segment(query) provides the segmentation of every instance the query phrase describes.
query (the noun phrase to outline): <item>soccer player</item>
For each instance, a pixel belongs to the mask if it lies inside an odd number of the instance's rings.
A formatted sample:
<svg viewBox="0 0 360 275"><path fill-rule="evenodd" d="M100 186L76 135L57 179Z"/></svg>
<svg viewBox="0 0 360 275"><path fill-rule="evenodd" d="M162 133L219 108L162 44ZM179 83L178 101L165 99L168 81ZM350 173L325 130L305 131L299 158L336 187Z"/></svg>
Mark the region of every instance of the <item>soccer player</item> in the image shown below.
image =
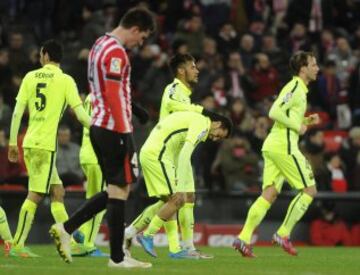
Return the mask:
<svg viewBox="0 0 360 275"><path fill-rule="evenodd" d="M7 219L6 214L2 207L0 205L0 237L3 239L4 243L4 255L8 257L13 241L12 235L9 227Z"/></svg>
<svg viewBox="0 0 360 275"><path fill-rule="evenodd" d="M192 93L193 86L197 83L199 72L195 64L195 59L189 54L176 54L169 62L170 68L175 77L172 83L166 86L163 94L160 111L160 121L167 117L170 113L181 111L192 111L198 113L209 114L202 106L191 103L190 97ZM187 249L202 258L212 258L212 256L201 253L195 249L193 241L194 212L195 194L191 192L186 194L186 200L184 206L179 211L179 217L183 246L183 248ZM131 239L139 232L144 230L156 213L163 205L164 201L161 200L146 208L125 230L125 248L128 249L131 243ZM175 240L172 236L177 236L178 225L176 220L169 220L164 225L168 237L170 252L177 250L176 244L179 242L171 243Z"/></svg>
<svg viewBox="0 0 360 275"><path fill-rule="evenodd" d="M82 169L87 179L86 190L86 199L89 199L98 193L105 190L105 184L99 164L91 143L88 129L84 126L83 132L82 143L79 156ZM99 230L105 211L104 210L95 215L88 221L81 226L74 237L79 243L74 248L72 245L72 256L89 256L100 257L109 256L106 254L101 252L95 245L95 240ZM90 94L85 98L84 107L87 113L91 116L91 109ZM79 253L77 250L82 243L82 248Z"/></svg>
<svg viewBox="0 0 360 275"><path fill-rule="evenodd" d="M147 253L154 257L158 257L153 246L153 237L166 222L172 221L176 221L176 212L184 205L186 198L186 193L195 193L195 188L193 181L193 176L191 162L191 155L196 146L201 142L210 139L215 141L225 138L230 135L232 126L230 121L225 118L221 121L211 121L209 118L194 112L175 112L160 121L154 128L147 139L140 152L140 162L142 167L148 194L151 197L157 197L165 202L152 219L146 230L141 234L137 235L137 239ZM170 253L169 256L173 258L199 258L199 256L191 253L186 249L181 250L178 238L177 229L174 234L169 236Z"/></svg>
<svg viewBox="0 0 360 275"><path fill-rule="evenodd" d="M17 96L11 124L8 158L12 162L18 162L18 154L17 137L20 124L25 108L29 110L29 120L28 127L23 144L25 162L29 177L28 194L20 210L19 219L10 256L19 257L37 257L24 244L30 231L37 207L45 195L50 193L51 203L51 212L56 222L63 222L69 219L63 203L64 190L55 165L57 142L57 130L59 122L67 105L71 107L75 113L77 118L84 126L89 127L91 118L85 113L74 79L60 70L60 64L62 57L62 45L53 40L49 40L44 43L40 51L40 61L43 67L27 73L22 82Z"/></svg>
<svg viewBox="0 0 360 275"><path fill-rule="evenodd" d="M307 102L308 84L312 81L316 80L319 69L314 55L310 52L298 51L290 59L290 68L294 75L292 79L282 89L278 97L273 104L269 113L269 117L274 120L274 124L262 147L264 162L263 184L262 193L249 209L245 224L241 232L234 242L232 246L245 257L254 257L250 242L254 230L261 222L281 191L285 179L298 193L289 205L286 216L282 224L278 230L273 236L273 242L281 246L285 251L291 255L297 255L297 251L293 246L290 240L290 235L295 225L301 218L308 208L317 192L312 170L308 162L300 151L298 145L299 135L303 135L306 131L308 125L316 124L320 122L319 116L315 114L305 117L304 116L307 106Z"/></svg>
<svg viewBox="0 0 360 275"><path fill-rule="evenodd" d="M141 262L124 255L122 248L124 228L124 222L125 202L128 197L131 183L135 181L138 171L136 154L133 141L132 110L136 115L132 105L130 86L130 77L131 69L128 56L125 48L133 48L142 45L144 40L154 31L156 25L153 14L144 8L134 8L125 13L117 27L111 32L97 39L90 52L88 64L88 79L91 95L91 103L93 107L90 134L91 141L107 186L107 190L96 194L84 203L73 215L68 221L51 226L50 233L54 239L60 256L68 263L72 261L70 246L70 235L82 224L106 208L110 235L110 258L107 266L117 268L132 268L136 267L145 268L151 267L150 263Z"/></svg>

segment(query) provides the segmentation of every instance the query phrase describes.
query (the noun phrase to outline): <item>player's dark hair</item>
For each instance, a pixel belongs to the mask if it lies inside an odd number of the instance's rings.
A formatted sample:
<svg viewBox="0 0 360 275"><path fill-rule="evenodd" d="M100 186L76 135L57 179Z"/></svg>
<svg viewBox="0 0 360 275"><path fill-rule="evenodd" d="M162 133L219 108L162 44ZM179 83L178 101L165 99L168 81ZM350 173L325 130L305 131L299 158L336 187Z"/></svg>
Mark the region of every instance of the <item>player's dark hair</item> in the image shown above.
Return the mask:
<svg viewBox="0 0 360 275"><path fill-rule="evenodd" d="M300 69L303 67L308 65L308 58L311 57L315 57L314 53L311 52L299 51L292 55L291 59L290 57L289 66L293 74L293 75L297 75L300 73Z"/></svg>
<svg viewBox="0 0 360 275"><path fill-rule="evenodd" d="M176 76L178 71L179 67L183 65L187 62L195 62L195 58L192 55L188 54L180 54L178 53L171 58L169 64L170 69L174 76Z"/></svg>
<svg viewBox="0 0 360 275"><path fill-rule="evenodd" d="M138 27L141 32L148 31L152 33L156 31L156 26L155 17L153 13L147 9L138 7L135 7L126 12L124 16L122 18L120 22L120 25L125 28L128 29L135 26Z"/></svg>
<svg viewBox="0 0 360 275"><path fill-rule="evenodd" d="M51 39L44 42L42 46L42 53L44 54L48 53L50 61L57 62L55 63L60 63L62 59L63 53L63 48L61 44L55 40Z"/></svg>
<svg viewBox="0 0 360 275"><path fill-rule="evenodd" d="M226 118L225 115L221 121L221 127L228 130L228 132L226 138L230 137L232 135L233 129L233 124L231 120L227 117Z"/></svg>

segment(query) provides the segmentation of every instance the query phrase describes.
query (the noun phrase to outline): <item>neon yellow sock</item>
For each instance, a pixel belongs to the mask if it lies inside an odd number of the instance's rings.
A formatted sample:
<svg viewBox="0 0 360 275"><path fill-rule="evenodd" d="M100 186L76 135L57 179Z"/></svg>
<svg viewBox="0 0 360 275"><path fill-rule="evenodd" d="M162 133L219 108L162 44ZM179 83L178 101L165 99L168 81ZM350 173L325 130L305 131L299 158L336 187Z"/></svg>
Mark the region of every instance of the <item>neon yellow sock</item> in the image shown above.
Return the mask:
<svg viewBox="0 0 360 275"><path fill-rule="evenodd" d="M151 221L147 229L144 231L143 235L146 237L153 237L160 229L163 225L164 225L165 221L161 219L158 215L155 215Z"/></svg>
<svg viewBox="0 0 360 275"><path fill-rule="evenodd" d="M103 217L106 211L107 210L104 210L96 215L90 220L85 223L87 226L81 231L84 235L84 246L88 247L86 248L91 248L95 247L95 240L99 230Z"/></svg>
<svg viewBox="0 0 360 275"><path fill-rule="evenodd" d="M179 220L182 239L183 244L185 248L190 249L194 249L193 239L194 221L194 203L185 203L183 207L179 209Z"/></svg>
<svg viewBox="0 0 360 275"><path fill-rule="evenodd" d="M23 204L20 211L18 223L17 228L14 239L14 245L17 249L23 247L26 240L30 231L37 207L37 204L32 201L28 199L26 199Z"/></svg>
<svg viewBox="0 0 360 275"><path fill-rule="evenodd" d="M179 240L178 229L178 225L177 220L170 220L166 222L165 221L164 225L168 240L169 246L169 251L172 253L176 253L180 251L181 251Z"/></svg>
<svg viewBox="0 0 360 275"><path fill-rule="evenodd" d="M55 201L53 202L51 202L51 212L54 219L56 223L63 223L68 220L68 215L65 208L64 203Z"/></svg>
<svg viewBox="0 0 360 275"><path fill-rule="evenodd" d="M164 202L160 200L161 201L156 202L156 203L149 206L133 221L131 225L135 227L138 232L141 231L147 227L160 208L164 205Z"/></svg>
<svg viewBox="0 0 360 275"><path fill-rule="evenodd" d="M271 205L268 201L261 196L260 196L254 203L250 208L248 212L245 224L241 232L238 237L245 242L245 243L250 244L252 235L254 230L261 222L262 221Z"/></svg>
<svg viewBox="0 0 360 275"><path fill-rule="evenodd" d="M12 236L8 223L6 214L2 207L0 205L0 234L1 238L5 241L12 241Z"/></svg>
<svg viewBox="0 0 360 275"><path fill-rule="evenodd" d="M287 213L283 222L279 229L278 228L277 234L281 237L289 237L295 225L301 218L305 213L307 210L313 199L312 197L305 193L301 192L292 200L288 208Z"/></svg>

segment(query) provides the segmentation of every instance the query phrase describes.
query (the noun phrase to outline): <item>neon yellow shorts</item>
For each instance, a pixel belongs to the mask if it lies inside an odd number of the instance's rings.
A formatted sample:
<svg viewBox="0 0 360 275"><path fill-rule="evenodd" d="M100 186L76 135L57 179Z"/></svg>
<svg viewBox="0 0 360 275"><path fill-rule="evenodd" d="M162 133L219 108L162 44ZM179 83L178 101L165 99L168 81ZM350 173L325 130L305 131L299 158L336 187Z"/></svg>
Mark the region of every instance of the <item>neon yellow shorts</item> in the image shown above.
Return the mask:
<svg viewBox="0 0 360 275"><path fill-rule="evenodd" d="M148 194L151 197L155 197L168 196L173 194L177 192L195 192L195 185L193 180L187 183L183 186L177 185L176 171L176 167L174 163L164 158L160 160L155 156L142 151L140 153L140 162L142 169L143 173Z"/></svg>
<svg viewBox="0 0 360 275"><path fill-rule="evenodd" d="M62 182L59 178L55 163L56 163L56 153L52 151L34 148L24 148L24 158L26 167L28 172L29 180L28 187L29 191L46 194L50 192L50 185L55 184L62 184Z"/></svg>
<svg viewBox="0 0 360 275"><path fill-rule="evenodd" d="M292 155L275 153L276 152L263 151L264 165L263 180L263 184L262 188L264 189L270 185L275 184L275 187L279 193L282 188L284 180L286 179L292 188L295 189L300 190L307 187L315 185L314 177L311 166L301 152L297 152Z"/></svg>
<svg viewBox="0 0 360 275"><path fill-rule="evenodd" d="M104 178L103 178L100 166L97 164L81 164L82 169L86 177L86 199L88 199L100 192L105 190L106 186Z"/></svg>

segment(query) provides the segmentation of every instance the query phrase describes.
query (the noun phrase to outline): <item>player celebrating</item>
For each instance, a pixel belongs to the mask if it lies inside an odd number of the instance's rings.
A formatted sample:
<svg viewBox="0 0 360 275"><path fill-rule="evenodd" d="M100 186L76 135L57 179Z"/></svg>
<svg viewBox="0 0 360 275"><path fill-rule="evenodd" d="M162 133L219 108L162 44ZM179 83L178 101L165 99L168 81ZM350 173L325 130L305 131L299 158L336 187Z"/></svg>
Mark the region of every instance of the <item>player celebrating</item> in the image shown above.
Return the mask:
<svg viewBox="0 0 360 275"><path fill-rule="evenodd" d="M170 113L181 111L192 111L198 113L202 113L206 115L211 115L201 105L191 104L190 97L192 93L192 87L197 83L199 72L195 64L195 59L189 54L177 54L170 59L170 68L176 78L165 88L161 103L160 114L160 121L167 117ZM195 193L187 193L185 204L179 211L179 218L182 237L183 247L202 258L212 258L212 256L207 255L196 250L193 243L194 209ZM132 238L139 232L144 230L156 213L163 205L165 201L159 200L158 202L146 208L133 222L125 231L125 236L126 240L125 244L127 250ZM177 247L178 241L176 240L178 227L177 219L167 221L164 225L168 238L170 252L177 251Z"/></svg>
<svg viewBox="0 0 360 275"><path fill-rule="evenodd" d="M23 143L25 164L29 175L28 194L21 208L13 245L10 251L10 256L19 257L37 257L24 244L30 231L37 207L45 195L50 193L51 203L51 212L56 222L63 222L67 220L68 216L63 203L64 190L55 165L57 142L57 130L59 122L67 105L73 109L78 119L84 126L89 127L90 119L84 109L74 80L60 69L60 62L62 58L62 46L54 40L44 42L40 52L40 61L43 67L27 73L23 80L18 94L16 98L17 102L14 110L11 125L8 159L12 162L18 162L18 155L17 136L23 114L26 107L29 111L29 125Z"/></svg>
<svg viewBox="0 0 360 275"><path fill-rule="evenodd" d="M153 237L164 224L166 222L176 219L176 212L185 204L186 193L194 193L195 189L191 164L191 156L193 151L200 141L204 141L208 138L215 141L222 139L230 135L232 126L230 121L224 117L222 121L211 121L208 117L192 112L175 112L162 120L155 126L142 148L140 154L140 162L142 167L148 194L151 197L156 197L166 202L152 219L147 229L141 234L137 236L137 239L143 247L147 253L154 257L157 256L153 246ZM170 240L170 252L169 256L173 258L196 258L200 257L191 253L187 249L181 250L178 241L177 229L174 235L169 235L174 240Z"/></svg>
<svg viewBox="0 0 360 275"><path fill-rule="evenodd" d="M284 179L286 179L292 188L299 191L296 197L291 201L285 218L282 224L278 230L273 236L273 242L281 246L285 251L291 255L297 255L297 252L290 241L290 235L294 226L301 218L308 208L317 192L312 170L309 164L298 148L298 143L299 135L303 135L306 131L308 126L321 122L317 113L304 118L307 105L308 84L312 81L316 80L319 69L316 59L312 53L300 51L294 54L290 60L290 68L294 74L293 79L284 86L271 108L269 113L269 117L274 120L274 124L269 135L264 142L262 149L264 161L264 168L262 194L254 203L249 210L245 224L237 239L236 238L232 246L245 257L254 257L250 243L253 231L259 225L277 196L281 191Z"/></svg>
<svg viewBox="0 0 360 275"><path fill-rule="evenodd" d="M135 8L128 11L122 18L119 25L111 32L104 35L97 40L90 51L88 65L88 78L91 94L91 103L93 107L90 134L91 141L107 185L107 191L99 192L84 203L67 222L53 225L50 232L54 239L60 256L67 262L72 262L70 247L70 234L76 230L79 226L106 208L107 212L110 235L110 258L107 266L118 268L130 268L137 267L144 268L151 267L151 263L144 263L131 258L124 255L122 248L124 228L125 202L128 197L131 183L136 180L137 164L137 159L132 136L133 129L132 122L132 106L130 86L130 76L131 70L129 60L125 47L130 49L142 45L144 40L155 30L155 22L153 14L142 8Z"/></svg>

